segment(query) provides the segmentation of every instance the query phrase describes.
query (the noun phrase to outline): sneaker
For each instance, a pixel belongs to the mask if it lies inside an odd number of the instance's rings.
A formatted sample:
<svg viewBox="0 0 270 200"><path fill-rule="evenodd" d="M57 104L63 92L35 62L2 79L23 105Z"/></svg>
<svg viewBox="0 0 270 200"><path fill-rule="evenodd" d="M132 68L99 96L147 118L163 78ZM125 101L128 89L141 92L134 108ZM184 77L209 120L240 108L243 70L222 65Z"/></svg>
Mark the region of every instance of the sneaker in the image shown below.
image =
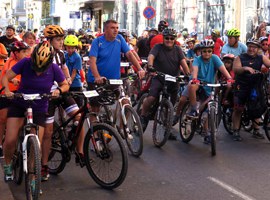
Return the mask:
<svg viewBox="0 0 270 200"><path fill-rule="evenodd" d="M208 144L206 145L211 144L211 139L210 135L206 135L205 137L204 135L204 144Z"/></svg>
<svg viewBox="0 0 270 200"><path fill-rule="evenodd" d="M239 133L239 131L234 131L233 134L233 140L236 141L242 141L242 139Z"/></svg>
<svg viewBox="0 0 270 200"><path fill-rule="evenodd" d="M257 139L264 139L265 138L264 135L259 132L259 130L255 129L253 131L252 137L256 138Z"/></svg>
<svg viewBox="0 0 270 200"><path fill-rule="evenodd" d="M83 167L85 166L84 155L82 153L78 153L78 155L76 152L75 162L78 167L79 164L82 168Z"/></svg>
<svg viewBox="0 0 270 200"><path fill-rule="evenodd" d="M143 130L143 132L146 130L149 120L147 117L143 116L141 116L140 119Z"/></svg>
<svg viewBox="0 0 270 200"><path fill-rule="evenodd" d="M172 126L174 126L179 122L180 116L178 115L174 115Z"/></svg>
<svg viewBox="0 0 270 200"><path fill-rule="evenodd" d="M197 111L192 109L193 110L189 110L191 111L187 113L186 116L189 118L198 118L198 114Z"/></svg>
<svg viewBox="0 0 270 200"><path fill-rule="evenodd" d="M8 165L4 165L4 178L5 182L12 181L13 181L13 171L12 173L13 169L12 171L12 165L10 164Z"/></svg>
<svg viewBox="0 0 270 200"><path fill-rule="evenodd" d="M0 158L4 158L3 153L3 149L4 148L0 147Z"/></svg>
<svg viewBox="0 0 270 200"><path fill-rule="evenodd" d="M47 181L49 178L49 170L47 165L43 165L41 171L41 179L42 183L43 181Z"/></svg>

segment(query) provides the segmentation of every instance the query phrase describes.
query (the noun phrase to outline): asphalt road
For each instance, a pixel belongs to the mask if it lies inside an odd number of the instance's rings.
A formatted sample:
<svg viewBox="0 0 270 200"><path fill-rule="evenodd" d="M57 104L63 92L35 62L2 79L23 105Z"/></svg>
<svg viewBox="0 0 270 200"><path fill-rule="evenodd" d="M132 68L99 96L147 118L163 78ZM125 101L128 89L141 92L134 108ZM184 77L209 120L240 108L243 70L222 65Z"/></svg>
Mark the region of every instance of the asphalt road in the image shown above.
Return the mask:
<svg viewBox="0 0 270 200"><path fill-rule="evenodd" d="M202 138L197 134L189 144L182 143L178 137L178 141L168 141L165 146L160 149L153 146L151 135L151 123L144 135L144 152L140 158L135 158L129 155L129 167L126 179L122 185L112 191L108 191L101 188L91 179L86 169L75 166L74 157L67 165L64 171L57 176L51 176L48 182L42 183L43 194L40 199L60 200L64 199L69 200L82 200L86 199L97 200L110 200L114 199L121 200L202 200L216 200L220 199L225 200L237 199L252 200L270 200L270 155L269 153L270 143L267 139L263 140L253 139L250 133L241 131L244 140L241 142L235 142L225 131L221 123L220 126L217 145L217 155L213 158L210 153L210 146L202 143ZM11 182L9 185L16 200L25 199L24 192L24 185L18 186ZM174 128L177 133L177 125Z"/></svg>

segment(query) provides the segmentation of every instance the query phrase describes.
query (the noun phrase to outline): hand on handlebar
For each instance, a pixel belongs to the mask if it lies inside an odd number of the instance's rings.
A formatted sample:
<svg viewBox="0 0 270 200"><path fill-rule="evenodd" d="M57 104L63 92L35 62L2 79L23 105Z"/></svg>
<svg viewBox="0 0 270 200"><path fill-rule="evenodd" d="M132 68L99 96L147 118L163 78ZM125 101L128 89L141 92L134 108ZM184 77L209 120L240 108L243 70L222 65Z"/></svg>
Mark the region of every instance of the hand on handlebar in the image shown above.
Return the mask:
<svg viewBox="0 0 270 200"><path fill-rule="evenodd" d="M105 77L100 76L100 77L95 78L95 81L93 81L97 84L102 84L108 79Z"/></svg>
<svg viewBox="0 0 270 200"><path fill-rule="evenodd" d="M191 84L200 84L200 80L199 80L195 78L193 78L191 82Z"/></svg>

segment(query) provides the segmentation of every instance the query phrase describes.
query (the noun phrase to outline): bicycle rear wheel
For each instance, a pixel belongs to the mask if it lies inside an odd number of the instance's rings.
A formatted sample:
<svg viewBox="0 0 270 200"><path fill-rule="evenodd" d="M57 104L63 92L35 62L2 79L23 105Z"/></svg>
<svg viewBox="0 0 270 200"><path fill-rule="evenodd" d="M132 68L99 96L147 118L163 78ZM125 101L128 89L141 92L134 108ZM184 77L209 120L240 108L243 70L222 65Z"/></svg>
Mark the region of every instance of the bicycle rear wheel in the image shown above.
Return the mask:
<svg viewBox="0 0 270 200"><path fill-rule="evenodd" d="M27 145L27 174L25 171L25 186L26 196L27 200L34 200L38 199L40 193L41 179L41 166L40 151L37 139L36 137L31 136L28 138Z"/></svg>
<svg viewBox="0 0 270 200"><path fill-rule="evenodd" d="M122 184L125 179L127 173L128 165L127 153L123 142L116 130L108 124L101 123L93 124L93 129L89 129L85 137L84 146L84 151L86 166L88 171L90 175L97 184L106 189L113 189L117 187Z"/></svg>
<svg viewBox="0 0 270 200"><path fill-rule="evenodd" d="M233 134L232 118L233 109L228 107L223 107L223 111L222 116L223 124L226 131L231 135Z"/></svg>
<svg viewBox="0 0 270 200"><path fill-rule="evenodd" d="M55 123L54 121L54 130L58 130L59 131L54 131L52 138L52 144L51 149L48 160L48 165L49 173L55 175L61 173L64 169L67 161L64 148L63 148L65 144L65 137L64 133L60 128L59 130L59 126L56 121Z"/></svg>
<svg viewBox="0 0 270 200"><path fill-rule="evenodd" d="M170 134L171 128L172 128L173 112L174 109L172 103L167 99L163 99L160 103L154 119L153 130L152 135L153 141L155 146L160 147L162 147L167 141Z"/></svg>
<svg viewBox="0 0 270 200"><path fill-rule="evenodd" d="M209 119L209 123L211 142L211 155L214 156L216 155L216 142L217 126L217 117L215 112L215 108L214 107L210 107L209 114L210 112L209 116L210 115Z"/></svg>
<svg viewBox="0 0 270 200"><path fill-rule="evenodd" d="M127 123L127 128L129 129L130 133L129 133L132 138L129 138L128 136L125 138L127 143L127 145L132 155L138 157L142 154L143 148L143 132L141 123L138 115L134 109L129 105L125 105L124 110L125 108L124 112L126 117Z"/></svg>
<svg viewBox="0 0 270 200"><path fill-rule="evenodd" d="M196 127L196 125L195 120L194 120L187 118L186 114L189 109L189 107L190 105L188 101L183 107L183 109L180 116L179 129L180 136L182 141L185 143L189 143L193 138L195 133Z"/></svg>
<svg viewBox="0 0 270 200"><path fill-rule="evenodd" d="M148 93L144 93L146 94L143 94L139 100L139 101L137 105L136 111L139 116L141 116L142 107L144 99L148 96ZM144 127L143 132L146 130L148 123L147 121L147 125Z"/></svg>

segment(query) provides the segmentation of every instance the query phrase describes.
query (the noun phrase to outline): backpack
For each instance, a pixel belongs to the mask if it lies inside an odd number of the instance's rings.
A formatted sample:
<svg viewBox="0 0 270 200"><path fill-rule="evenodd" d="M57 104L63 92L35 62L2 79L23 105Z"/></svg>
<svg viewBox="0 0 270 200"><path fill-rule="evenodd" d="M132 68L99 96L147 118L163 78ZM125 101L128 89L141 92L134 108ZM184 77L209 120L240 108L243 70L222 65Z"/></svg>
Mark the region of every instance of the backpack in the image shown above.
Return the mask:
<svg viewBox="0 0 270 200"><path fill-rule="evenodd" d="M247 114L249 119L256 119L261 117L262 115L266 110L267 109L266 100L264 93L263 85L263 81L260 81L262 82L258 84L253 88L252 89L250 93L250 96L247 103Z"/></svg>

